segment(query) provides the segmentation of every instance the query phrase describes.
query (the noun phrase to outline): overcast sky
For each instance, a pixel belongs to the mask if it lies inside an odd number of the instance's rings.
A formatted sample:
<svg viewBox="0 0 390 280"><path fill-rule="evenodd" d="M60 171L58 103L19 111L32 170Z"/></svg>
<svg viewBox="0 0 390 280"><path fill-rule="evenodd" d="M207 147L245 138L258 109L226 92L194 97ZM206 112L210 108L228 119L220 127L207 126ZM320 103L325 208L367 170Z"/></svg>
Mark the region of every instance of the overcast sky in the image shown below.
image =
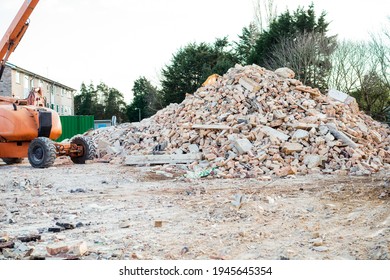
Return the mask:
<svg viewBox="0 0 390 280"><path fill-rule="evenodd" d="M161 69L170 62L173 54L180 48L191 42L214 42L215 38L228 36L231 41L236 40L243 27L248 25L254 18L253 0L108 0L41 0L30 17L30 27L17 49L10 57L9 62L26 69L79 90L82 82L97 84L102 81L110 87L116 88L125 95L125 101L129 103L134 80L144 75L156 85L161 77ZM278 12L283 12L287 7L293 11L299 6L307 6L313 1L317 12L327 11L326 19L331 21L330 34L339 34L340 38L361 40L368 37L368 32L377 32L389 21L390 11L390 1L380 0L361 1L323 0L290 0L275 0ZM0 0L0 35L3 35L22 4L25 0Z"/></svg>

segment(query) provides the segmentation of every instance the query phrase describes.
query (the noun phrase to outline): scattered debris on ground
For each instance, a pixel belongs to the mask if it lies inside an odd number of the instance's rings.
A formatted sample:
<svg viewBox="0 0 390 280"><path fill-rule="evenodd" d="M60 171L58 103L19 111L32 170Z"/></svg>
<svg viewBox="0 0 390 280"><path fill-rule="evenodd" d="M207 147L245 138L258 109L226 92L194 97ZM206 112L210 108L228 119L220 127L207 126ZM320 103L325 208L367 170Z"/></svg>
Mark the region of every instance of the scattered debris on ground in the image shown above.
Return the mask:
<svg viewBox="0 0 390 280"><path fill-rule="evenodd" d="M127 259L158 260L180 259L187 260L212 259L272 259L276 260L285 259L305 260L312 259L390 259L390 208L389 169L367 176L350 176L313 174L291 178L273 177L271 181L262 181L255 178L184 180L171 169L173 178L147 176L159 170L154 167L137 167L93 162L83 165L75 165L69 160L58 160L53 167L46 169L34 169L26 162L16 166L0 165L0 174L3 179L0 184L0 259L42 259L123 260Z"/></svg>

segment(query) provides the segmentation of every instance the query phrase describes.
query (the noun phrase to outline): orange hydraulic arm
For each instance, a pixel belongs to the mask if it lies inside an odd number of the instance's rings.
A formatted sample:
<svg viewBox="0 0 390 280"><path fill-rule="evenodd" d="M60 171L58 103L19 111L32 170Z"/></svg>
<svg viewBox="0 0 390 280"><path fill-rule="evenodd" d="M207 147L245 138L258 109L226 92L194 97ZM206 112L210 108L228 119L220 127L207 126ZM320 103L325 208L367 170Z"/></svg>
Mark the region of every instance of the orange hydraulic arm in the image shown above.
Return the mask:
<svg viewBox="0 0 390 280"><path fill-rule="evenodd" d="M5 67L5 63L6 63L10 55L15 49L19 43L22 38L28 27L29 23L28 19L39 0L26 0L22 6L3 37L0 43L0 80L3 73Z"/></svg>

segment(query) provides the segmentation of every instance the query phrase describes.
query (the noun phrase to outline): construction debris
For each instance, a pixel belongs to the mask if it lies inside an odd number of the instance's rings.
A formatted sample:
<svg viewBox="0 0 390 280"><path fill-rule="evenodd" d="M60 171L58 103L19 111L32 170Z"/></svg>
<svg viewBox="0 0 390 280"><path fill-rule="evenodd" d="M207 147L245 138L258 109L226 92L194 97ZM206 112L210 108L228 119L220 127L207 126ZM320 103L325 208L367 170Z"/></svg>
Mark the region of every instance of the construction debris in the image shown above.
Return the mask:
<svg viewBox="0 0 390 280"><path fill-rule="evenodd" d="M203 159L201 154L195 154L189 153L191 154L185 154L163 155L141 155L127 156L125 162L126 165L143 165L147 164L151 165L156 164L170 164L187 163L191 163L197 160Z"/></svg>
<svg viewBox="0 0 390 280"><path fill-rule="evenodd" d="M187 94L185 100L180 104L172 104L158 112L153 116L138 123L127 123L90 132L96 141L105 143L106 148L99 151L101 156L118 162L118 157L127 164L151 164L154 160L151 156L157 152L166 156L169 160L158 163L175 163L177 158L189 156L191 163L188 168L194 171L200 162L208 161L208 168L214 168L214 176L225 178L259 177L265 175L307 174L322 171L327 174L335 171L352 174L370 174L390 163L390 144L389 127L376 121L359 110L354 100L334 91L329 95L323 94L317 89L306 86L294 78L295 74L287 68L272 72L256 65L244 67L237 65L222 76L215 76L212 83L207 83L192 94ZM203 158L191 158L199 152Z"/></svg>

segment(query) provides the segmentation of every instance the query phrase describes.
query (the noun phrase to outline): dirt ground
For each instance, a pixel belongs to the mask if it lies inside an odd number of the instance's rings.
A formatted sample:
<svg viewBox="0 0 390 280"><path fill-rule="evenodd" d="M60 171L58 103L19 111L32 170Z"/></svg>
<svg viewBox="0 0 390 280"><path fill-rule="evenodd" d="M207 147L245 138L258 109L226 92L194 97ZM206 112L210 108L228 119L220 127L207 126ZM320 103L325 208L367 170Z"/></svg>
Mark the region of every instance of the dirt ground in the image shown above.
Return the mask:
<svg viewBox="0 0 390 280"><path fill-rule="evenodd" d="M84 165L75 165L67 158L57 159L55 165L47 169L34 169L26 161L21 164L11 166L0 164L0 248L0 259L130 259L155 260L182 259L186 260L207 259L232 259L236 260L261 259L273 260L288 259L308 260L339 259L390 259L390 172L386 169L375 175L357 177L326 175L299 176L292 178L272 178L269 182L255 179L188 179L183 177L179 167L164 167L164 172L158 167L133 167L106 163L90 162ZM76 246L83 249L81 255L74 251L62 251L57 248ZM48 255L48 249L59 250L58 254Z"/></svg>

